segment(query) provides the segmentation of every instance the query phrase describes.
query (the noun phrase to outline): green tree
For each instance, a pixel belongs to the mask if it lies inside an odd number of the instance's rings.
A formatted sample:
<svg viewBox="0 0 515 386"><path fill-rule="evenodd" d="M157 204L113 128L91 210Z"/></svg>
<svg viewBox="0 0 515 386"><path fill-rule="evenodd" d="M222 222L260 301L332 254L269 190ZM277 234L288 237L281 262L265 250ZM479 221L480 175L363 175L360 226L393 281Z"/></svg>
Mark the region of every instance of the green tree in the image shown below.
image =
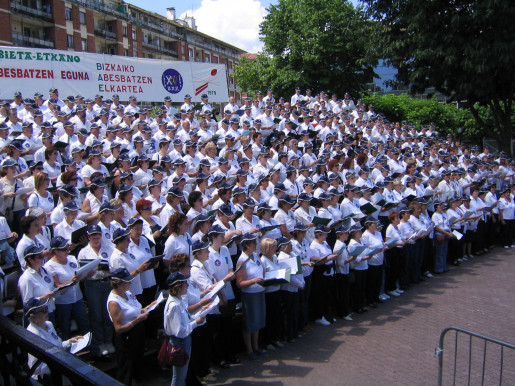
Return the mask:
<svg viewBox="0 0 515 386"><path fill-rule="evenodd" d="M428 87L434 87L439 91L462 103L469 110L485 135L495 138L500 148L511 152L511 139L513 132L511 117L515 92L515 72L512 67L515 60L515 8L511 0L363 0L366 5L370 16L382 24L376 39L384 58L399 69L397 80L410 85L412 92L421 92ZM483 108L488 108L491 115L483 113Z"/></svg>
<svg viewBox="0 0 515 386"><path fill-rule="evenodd" d="M264 43L264 49L255 60L242 59L234 74L241 88L248 92L263 91L271 85L275 94L287 97L292 94L295 86L333 92L343 95L347 91L356 97L365 89L366 83L371 81L374 75L374 66L377 62L373 49L372 32L375 24L366 18L361 8L355 8L348 0L279 0L278 4L271 6L267 15L261 25L261 38Z"/></svg>

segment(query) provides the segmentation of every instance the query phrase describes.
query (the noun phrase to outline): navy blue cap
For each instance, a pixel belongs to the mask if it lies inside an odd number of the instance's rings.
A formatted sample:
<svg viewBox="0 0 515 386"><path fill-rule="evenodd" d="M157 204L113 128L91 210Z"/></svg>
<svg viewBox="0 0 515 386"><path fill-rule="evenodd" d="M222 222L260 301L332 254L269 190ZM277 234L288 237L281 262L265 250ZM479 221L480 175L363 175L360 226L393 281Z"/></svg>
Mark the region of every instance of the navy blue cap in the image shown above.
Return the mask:
<svg viewBox="0 0 515 386"><path fill-rule="evenodd" d="M125 229L119 228L115 230L113 234L113 242L116 243L120 242L122 240L130 234L130 229Z"/></svg>
<svg viewBox="0 0 515 386"><path fill-rule="evenodd" d="M185 275L177 271L175 271L168 276L165 283L167 288L170 289L177 285L179 285L185 283L189 279L190 275Z"/></svg>
<svg viewBox="0 0 515 386"><path fill-rule="evenodd" d="M30 257L34 256L39 255L43 252L44 248L42 246L30 245L24 251L24 259L26 260Z"/></svg>
<svg viewBox="0 0 515 386"><path fill-rule="evenodd" d="M112 272L111 275L111 280L113 281L117 281L130 282L136 277L132 275L131 275L129 271L125 268L119 268ZM117 229L120 230L122 229Z"/></svg>
<svg viewBox="0 0 515 386"><path fill-rule="evenodd" d="M62 236L52 237L50 244L50 248L53 250L60 250L67 249L67 247L69 244L69 240L62 237Z"/></svg>
<svg viewBox="0 0 515 386"><path fill-rule="evenodd" d="M109 211L116 211L117 209L112 205L108 202L106 202L102 204L99 209L99 213L101 213Z"/></svg>
<svg viewBox="0 0 515 386"><path fill-rule="evenodd" d="M202 240L198 240L194 242L192 246L192 253L196 253L204 249L206 249L209 247L209 243L207 242L203 242Z"/></svg>
<svg viewBox="0 0 515 386"><path fill-rule="evenodd" d="M106 185L102 177L96 177L91 179L91 185L93 185L99 187L105 187Z"/></svg>
<svg viewBox="0 0 515 386"><path fill-rule="evenodd" d="M315 233L326 233L326 234L330 232L329 228L328 230L324 225L317 225L315 229Z"/></svg>
<svg viewBox="0 0 515 386"><path fill-rule="evenodd" d="M212 226L211 226L207 233L208 235L209 236L217 234L222 234L226 233L226 230L224 229L219 225L214 225Z"/></svg>
<svg viewBox="0 0 515 386"><path fill-rule="evenodd" d="M234 214L230 205L226 204L219 206L218 211L219 211L225 215L229 217L233 216Z"/></svg>
<svg viewBox="0 0 515 386"><path fill-rule="evenodd" d="M91 225L87 227L87 234L89 235L96 234L100 234L102 233L102 229L97 225Z"/></svg>
<svg viewBox="0 0 515 386"><path fill-rule="evenodd" d="M184 195L182 191L177 187L173 187L168 190L167 194L172 195L176 197L180 197L180 198L184 197Z"/></svg>
<svg viewBox="0 0 515 386"><path fill-rule="evenodd" d="M76 212L80 209L75 201L71 201L63 205L63 212L68 213L72 212Z"/></svg>

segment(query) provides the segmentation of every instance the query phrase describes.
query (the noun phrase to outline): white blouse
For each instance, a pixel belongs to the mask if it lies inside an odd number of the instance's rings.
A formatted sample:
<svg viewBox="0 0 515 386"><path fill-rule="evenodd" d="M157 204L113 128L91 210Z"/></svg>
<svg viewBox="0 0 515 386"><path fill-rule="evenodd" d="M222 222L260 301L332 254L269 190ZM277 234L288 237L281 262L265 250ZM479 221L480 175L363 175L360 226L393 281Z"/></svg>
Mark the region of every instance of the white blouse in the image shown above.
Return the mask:
<svg viewBox="0 0 515 386"><path fill-rule="evenodd" d="M59 283L66 283L72 279L79 267L77 260L74 256L68 255L67 258L66 264L61 264L53 260L49 260L44 266L51 277L57 276ZM55 302L57 304L72 304L83 299L79 284L75 284L67 289L65 293L56 297Z"/></svg>
<svg viewBox="0 0 515 386"><path fill-rule="evenodd" d="M107 305L112 302L117 303L121 310L122 314L122 319L121 323L124 325L132 321L141 314L142 307L135 295L130 292L131 291L126 291L125 296L126 294L127 299L124 298L111 291L108 297L107 301ZM111 315L109 311L109 316L111 320L113 320Z"/></svg>
<svg viewBox="0 0 515 386"><path fill-rule="evenodd" d="M139 245L137 245L131 240L127 251L134 255L139 266L140 265L148 260L153 257L148 241L144 236L141 236L139 240ZM144 289L152 287L156 284L155 276L153 267L140 273L139 277L140 277L142 288Z"/></svg>
<svg viewBox="0 0 515 386"><path fill-rule="evenodd" d="M197 325L196 321L192 319L183 300L174 296L169 296L166 303L164 311L164 328L166 335L178 338L185 338L189 336Z"/></svg>
<svg viewBox="0 0 515 386"><path fill-rule="evenodd" d="M250 280L256 278L264 278L264 268L258 256L254 253L250 257L243 252L242 253L237 262L237 267L241 264L245 264L246 276L244 280ZM264 291L264 287L258 284L253 284L246 288L242 288L241 291L247 293L258 293Z"/></svg>

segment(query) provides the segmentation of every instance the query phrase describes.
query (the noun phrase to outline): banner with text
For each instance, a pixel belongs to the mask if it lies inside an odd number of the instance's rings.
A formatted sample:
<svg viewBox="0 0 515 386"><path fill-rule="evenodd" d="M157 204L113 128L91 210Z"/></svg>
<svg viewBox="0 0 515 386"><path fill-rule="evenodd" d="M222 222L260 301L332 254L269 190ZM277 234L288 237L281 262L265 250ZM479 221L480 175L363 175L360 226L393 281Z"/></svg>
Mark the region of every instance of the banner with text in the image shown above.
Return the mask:
<svg viewBox="0 0 515 386"><path fill-rule="evenodd" d="M200 102L201 94L208 94L210 102L228 102L228 90L225 64L218 64L163 60L66 51L32 48L0 46L0 79L2 83L0 90L0 99L12 99L15 91L21 91L24 98L31 98L38 91L47 96L50 88L58 88L60 97L80 94L86 98L92 98L97 94L103 95L104 99L111 98L112 94L118 94L121 101L127 101L132 94L139 100L150 102L161 102L165 96L170 96L173 102L182 102L185 95L190 94L194 102Z"/></svg>

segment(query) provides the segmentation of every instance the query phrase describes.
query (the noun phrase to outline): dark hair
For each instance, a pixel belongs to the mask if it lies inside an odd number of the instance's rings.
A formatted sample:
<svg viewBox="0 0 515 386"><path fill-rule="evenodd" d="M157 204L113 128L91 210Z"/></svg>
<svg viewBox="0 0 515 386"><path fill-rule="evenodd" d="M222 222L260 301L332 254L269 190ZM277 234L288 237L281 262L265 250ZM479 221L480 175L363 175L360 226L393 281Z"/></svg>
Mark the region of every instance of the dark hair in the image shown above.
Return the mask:
<svg viewBox="0 0 515 386"><path fill-rule="evenodd" d="M129 191L119 192L118 196L121 201L124 202L125 202L125 198L133 191L131 190L127 190Z"/></svg>
<svg viewBox="0 0 515 386"><path fill-rule="evenodd" d="M176 272L190 265L190 257L189 255L184 253L179 253L181 254L176 254L172 256L170 260L169 269L171 273Z"/></svg>
<svg viewBox="0 0 515 386"><path fill-rule="evenodd" d="M352 164L353 158L349 156L350 157L346 158L343 164L343 169L350 169Z"/></svg>
<svg viewBox="0 0 515 386"><path fill-rule="evenodd" d="M44 154L45 160L48 160L50 156L53 152L57 152L57 150L52 148L46 148Z"/></svg>
<svg viewBox="0 0 515 386"><path fill-rule="evenodd" d="M37 220L37 217L33 216L24 216L26 217L22 217L20 221L20 229L24 235L25 234L28 235L29 230L32 223L33 222Z"/></svg>
<svg viewBox="0 0 515 386"><path fill-rule="evenodd" d="M389 222L393 222L395 219L400 217L399 213L397 212L393 212L389 214L388 217Z"/></svg>
<svg viewBox="0 0 515 386"><path fill-rule="evenodd" d="M61 174L61 180L64 184L68 184L71 180L71 179L77 175L75 171L67 171Z"/></svg>
<svg viewBox="0 0 515 386"><path fill-rule="evenodd" d="M193 207L193 204L200 198L202 198L202 193L199 191L193 191L188 197L188 203L190 207Z"/></svg>
<svg viewBox="0 0 515 386"><path fill-rule="evenodd" d="M187 217L183 214L179 212L174 212L170 217L168 223L168 228L169 234L178 234L179 230L179 225L183 223L183 222L187 220Z"/></svg>

